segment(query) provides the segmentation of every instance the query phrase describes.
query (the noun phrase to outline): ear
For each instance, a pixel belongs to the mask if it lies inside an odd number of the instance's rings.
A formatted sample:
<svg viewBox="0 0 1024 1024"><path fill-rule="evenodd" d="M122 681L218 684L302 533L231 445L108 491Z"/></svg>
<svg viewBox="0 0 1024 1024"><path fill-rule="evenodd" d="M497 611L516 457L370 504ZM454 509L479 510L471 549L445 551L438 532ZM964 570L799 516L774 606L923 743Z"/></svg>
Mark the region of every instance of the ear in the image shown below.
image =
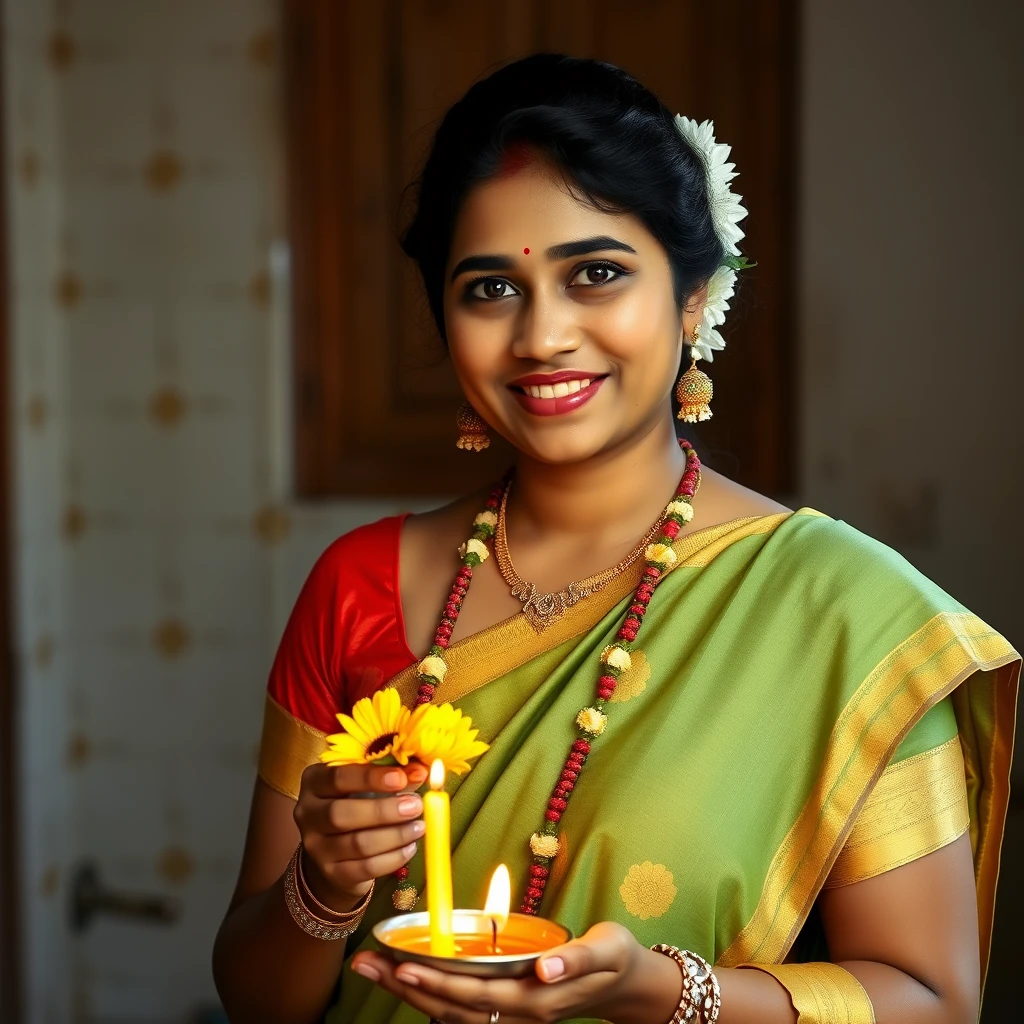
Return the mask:
<svg viewBox="0 0 1024 1024"><path fill-rule="evenodd" d="M709 281L704 281L695 291L691 293L684 304L681 321L681 342L688 345L695 329L702 323L703 311L707 300Z"/></svg>

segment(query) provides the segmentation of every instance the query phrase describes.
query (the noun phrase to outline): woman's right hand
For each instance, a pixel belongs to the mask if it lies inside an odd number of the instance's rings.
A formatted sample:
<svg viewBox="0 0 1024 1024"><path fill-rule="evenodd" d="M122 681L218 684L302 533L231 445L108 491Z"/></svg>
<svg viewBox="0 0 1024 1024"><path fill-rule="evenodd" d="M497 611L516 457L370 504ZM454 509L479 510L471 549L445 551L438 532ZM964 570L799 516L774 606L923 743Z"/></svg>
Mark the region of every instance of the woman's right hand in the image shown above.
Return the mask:
<svg viewBox="0 0 1024 1024"><path fill-rule="evenodd" d="M374 879L391 874L410 860L425 829L422 817L422 798L412 790L426 780L427 770L416 762L404 768L398 766L352 765L333 767L320 763L305 768L294 813L305 853L303 863L306 880L316 897L328 907L341 913L351 909L364 897ZM352 794L369 792L387 794L376 798L358 798Z"/></svg>

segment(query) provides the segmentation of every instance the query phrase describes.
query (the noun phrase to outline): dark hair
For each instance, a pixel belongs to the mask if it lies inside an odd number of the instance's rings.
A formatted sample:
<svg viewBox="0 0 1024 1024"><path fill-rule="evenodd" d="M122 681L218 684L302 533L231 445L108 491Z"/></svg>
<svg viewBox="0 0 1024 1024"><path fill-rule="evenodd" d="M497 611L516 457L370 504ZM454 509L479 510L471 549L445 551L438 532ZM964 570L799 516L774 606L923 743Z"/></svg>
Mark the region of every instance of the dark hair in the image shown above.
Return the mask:
<svg viewBox="0 0 1024 1024"><path fill-rule="evenodd" d="M560 169L572 193L601 211L635 214L667 251L677 307L721 266L726 253L713 227L702 161L674 126L673 115L657 97L629 74L610 63L541 52L508 64L477 83L447 111L437 131L418 186L415 214L400 239L404 252L419 265L430 307L442 339L446 339L443 308L444 275L456 218L469 190L498 173L507 152L524 144L545 154Z"/></svg>

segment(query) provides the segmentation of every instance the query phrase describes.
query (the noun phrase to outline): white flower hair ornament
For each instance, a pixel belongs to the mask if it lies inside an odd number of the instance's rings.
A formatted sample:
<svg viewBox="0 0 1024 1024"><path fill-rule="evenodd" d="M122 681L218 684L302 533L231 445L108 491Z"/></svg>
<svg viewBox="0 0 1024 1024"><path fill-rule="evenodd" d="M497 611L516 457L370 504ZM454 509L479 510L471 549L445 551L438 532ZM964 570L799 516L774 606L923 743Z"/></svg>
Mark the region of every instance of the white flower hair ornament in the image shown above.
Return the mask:
<svg viewBox="0 0 1024 1024"><path fill-rule="evenodd" d="M691 366L681 378L675 391L680 407L678 418L690 423L711 419L710 402L713 391L711 380L694 366L697 359L713 361L713 352L724 349L725 341L718 329L724 323L730 300L734 294L738 271L755 265L742 256L736 244L745 234L737 224L749 214L741 202L742 196L735 194L729 184L737 175L734 163L727 161L732 147L715 141L713 121L698 122L677 114L673 121L680 134L700 160L704 168L707 196L714 229L726 252L726 260L709 279L702 320L695 331L695 340L691 345Z"/></svg>
<svg viewBox="0 0 1024 1024"><path fill-rule="evenodd" d="M721 351L726 344L717 328L723 324L735 289L737 271L752 266L741 255L736 243L746 234L737 224L749 214L741 202L742 197L733 192L729 184L737 175L734 162L727 161L732 147L715 141L713 121L707 120L701 123L681 115L676 115L674 122L679 133L699 158L704 167L707 195L714 229L727 254L727 260L710 278L702 322L698 329L698 343L692 347L697 358L713 361L713 351Z"/></svg>

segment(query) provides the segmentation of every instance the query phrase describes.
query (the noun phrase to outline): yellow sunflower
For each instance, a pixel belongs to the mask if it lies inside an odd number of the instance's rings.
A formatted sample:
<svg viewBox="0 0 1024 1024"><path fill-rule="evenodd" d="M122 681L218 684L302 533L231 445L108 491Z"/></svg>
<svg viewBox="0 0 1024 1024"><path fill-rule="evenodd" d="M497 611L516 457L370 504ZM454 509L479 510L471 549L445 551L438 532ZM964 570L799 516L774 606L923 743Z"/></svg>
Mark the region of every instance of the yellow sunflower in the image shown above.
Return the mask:
<svg viewBox="0 0 1024 1024"><path fill-rule="evenodd" d="M425 704L417 707L412 713L407 727L404 748L409 757L413 757L429 767L437 758L444 763L446 771L460 775L469 770L469 760L479 756L489 749L488 744L477 740L478 730L472 728L472 721L459 710L453 708L451 704L433 705Z"/></svg>
<svg viewBox="0 0 1024 1024"><path fill-rule="evenodd" d="M411 712L402 705L397 689L389 687L377 691L370 697L359 700L353 707L351 716L339 713L337 717L344 731L340 733L327 736L328 748L321 754L321 760L332 766L378 762L390 758L402 765L407 764L410 756L404 742Z"/></svg>

